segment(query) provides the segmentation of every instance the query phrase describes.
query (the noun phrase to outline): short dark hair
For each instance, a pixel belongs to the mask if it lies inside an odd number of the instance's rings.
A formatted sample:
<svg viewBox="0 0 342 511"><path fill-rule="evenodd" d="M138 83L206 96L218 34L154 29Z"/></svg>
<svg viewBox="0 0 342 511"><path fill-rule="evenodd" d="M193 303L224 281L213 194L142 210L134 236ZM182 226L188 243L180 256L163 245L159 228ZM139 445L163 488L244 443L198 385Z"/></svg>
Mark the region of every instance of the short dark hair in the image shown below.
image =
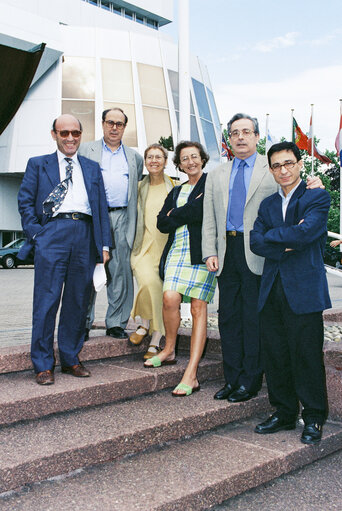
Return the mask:
<svg viewBox="0 0 342 511"><path fill-rule="evenodd" d="M268 149L267 155L269 166L271 166L271 156L275 153L277 153L285 150L286 151L292 151L297 161L297 162L301 160L301 156L300 151L296 144L292 142L284 141L283 142L277 143L272 145L269 150Z"/></svg>
<svg viewBox="0 0 342 511"><path fill-rule="evenodd" d="M204 148L199 142L195 141L182 141L177 144L175 151L173 159L173 163L174 163L177 169L184 172L180 167L180 154L182 149L190 147L195 147L199 150L201 158L203 162L202 168L204 168L209 160L209 155L205 150Z"/></svg>
<svg viewBox="0 0 342 511"><path fill-rule="evenodd" d="M159 149L163 154L166 161L168 158L168 153L167 149L162 146L162 145L158 143L155 143L151 144L145 149L144 154L144 160L146 159L148 152L151 149Z"/></svg>
<svg viewBox="0 0 342 511"><path fill-rule="evenodd" d="M52 125L52 129L56 134L56 123L58 119L57 117L56 120L55 118ZM81 123L79 119L77 119L77 120L79 124L79 128L82 133L83 129Z"/></svg>
<svg viewBox="0 0 342 511"><path fill-rule="evenodd" d="M102 121L103 123L106 119L106 116L108 112L113 111L117 111L121 112L124 116L125 120L125 126L128 122L128 118L127 116L122 109L118 107L113 107L115 108L110 108L103 111L102 114Z"/></svg>
<svg viewBox="0 0 342 511"><path fill-rule="evenodd" d="M228 134L230 133L232 124L236 121L242 119L248 119L252 121L254 129L255 134L259 135L260 134L258 121L257 118L254 118L246 114L242 113L236 113L230 120L227 125L227 128Z"/></svg>

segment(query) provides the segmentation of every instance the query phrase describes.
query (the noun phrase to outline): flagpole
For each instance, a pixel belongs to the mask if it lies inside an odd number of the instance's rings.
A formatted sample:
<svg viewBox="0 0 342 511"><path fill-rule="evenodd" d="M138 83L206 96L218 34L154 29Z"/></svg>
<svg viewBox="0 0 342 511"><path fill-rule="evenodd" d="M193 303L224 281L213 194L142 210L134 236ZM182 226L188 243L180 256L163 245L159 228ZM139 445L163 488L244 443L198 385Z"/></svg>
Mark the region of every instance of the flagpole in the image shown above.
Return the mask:
<svg viewBox="0 0 342 511"><path fill-rule="evenodd" d="M294 110L292 107L291 112L291 133L290 137L292 142L295 143L295 138L296 140L295 136L294 131L294 125L293 121L294 117Z"/></svg>
<svg viewBox="0 0 342 511"><path fill-rule="evenodd" d="M269 113L266 113L266 129L265 146L265 155L267 155L268 148L267 146L268 138L269 122Z"/></svg>
<svg viewBox="0 0 342 511"><path fill-rule="evenodd" d="M312 134L311 143L311 148L312 154L311 152L312 157L311 168L311 175L313 178L314 174L314 138L313 119L313 108L314 104L311 104L311 136Z"/></svg>
<svg viewBox="0 0 342 511"><path fill-rule="evenodd" d="M338 153L338 158L340 165L340 235L342 232L342 199L341 201L342 195L342 172L341 159L339 154ZM342 99L339 100L340 104L340 121L341 123L342 113ZM342 243L340 246L340 252L342 252ZM340 134L339 132L339 136L340 138Z"/></svg>

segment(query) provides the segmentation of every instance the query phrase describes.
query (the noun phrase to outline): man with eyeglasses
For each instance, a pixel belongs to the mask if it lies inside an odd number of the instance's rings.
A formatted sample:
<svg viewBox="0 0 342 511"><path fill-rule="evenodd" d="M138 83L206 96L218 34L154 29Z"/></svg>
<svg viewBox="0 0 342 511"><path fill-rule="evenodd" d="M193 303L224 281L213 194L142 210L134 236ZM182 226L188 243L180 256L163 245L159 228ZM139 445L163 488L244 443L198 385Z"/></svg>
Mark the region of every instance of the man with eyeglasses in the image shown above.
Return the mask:
<svg viewBox="0 0 342 511"><path fill-rule="evenodd" d="M103 138L99 140L82 144L79 150L81 154L99 163L102 171L106 194L108 211L112 234L114 250L111 251L108 266L110 277L107 286L108 309L106 315L106 334L119 339L127 339L125 328L128 322L133 303L133 280L130 262L130 256L135 235L137 212L137 201L138 181L142 178L143 166L143 158L136 151L121 142L129 119L121 108L114 108L103 111L102 118ZM94 318L96 293L93 291L88 313L85 338L87 341Z"/></svg>
<svg viewBox="0 0 342 511"><path fill-rule="evenodd" d="M323 258L324 248L327 235L327 225L330 197L326 191L320 189L308 190L300 175L303 164L298 147L293 142L282 142L272 146L268 152L269 172L280 186L279 191L262 201L250 238L251 248L254 253L266 258L261 280L259 299L261 346L270 403L277 410L267 420L256 426L255 433L268 434L284 430L295 429L300 400L303 407L302 416L305 425L300 440L306 444L318 444L321 439L323 425L327 415L327 402L322 347L324 341L322 311L331 307Z"/></svg>
<svg viewBox="0 0 342 511"><path fill-rule="evenodd" d="M23 228L28 240L17 256L24 259L33 246L35 251L34 262L35 268L31 356L36 375L36 382L41 385L53 384L55 361L53 348L54 332L57 310L61 301L58 331L58 345L62 372L77 377L90 377L90 372L79 361L78 355L83 345L87 310L92 286L92 278L96 262L106 262L109 258L109 248L111 244L110 228L105 198L105 193L101 170L98 164L78 155L78 149L81 141L82 129L80 122L73 115L65 114L57 118L53 123L51 134L57 145L57 149L55 153L29 159L18 196L19 211L21 215Z"/></svg>
<svg viewBox="0 0 342 511"><path fill-rule="evenodd" d="M257 144L260 138L258 120L239 112L228 123L229 138L235 157L232 161L225 163L208 173L204 201L204 209L202 235L202 253L209 271L217 272L219 291L219 312L218 319L222 348L225 385L215 394L214 399L226 399L233 403L246 401L256 396L261 387L263 373L260 358L260 346L258 313L257 308L260 280L264 262L263 258L252 253L249 243L249 234L256 218L261 201L276 191L277 185L268 171L267 157L257 153ZM321 185L319 178L314 178L309 186L316 187Z"/></svg>

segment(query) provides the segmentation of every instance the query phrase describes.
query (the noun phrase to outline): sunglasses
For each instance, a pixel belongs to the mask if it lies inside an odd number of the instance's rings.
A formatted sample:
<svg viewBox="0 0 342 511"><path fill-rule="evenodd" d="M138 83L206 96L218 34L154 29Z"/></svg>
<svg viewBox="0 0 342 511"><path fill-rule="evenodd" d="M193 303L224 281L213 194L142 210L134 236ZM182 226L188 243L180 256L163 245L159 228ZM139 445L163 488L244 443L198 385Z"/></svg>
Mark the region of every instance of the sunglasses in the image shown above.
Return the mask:
<svg viewBox="0 0 342 511"><path fill-rule="evenodd" d="M82 132L83 131L77 130L55 130L55 132L58 132L61 138L66 138L71 134L73 138L78 138L81 136Z"/></svg>

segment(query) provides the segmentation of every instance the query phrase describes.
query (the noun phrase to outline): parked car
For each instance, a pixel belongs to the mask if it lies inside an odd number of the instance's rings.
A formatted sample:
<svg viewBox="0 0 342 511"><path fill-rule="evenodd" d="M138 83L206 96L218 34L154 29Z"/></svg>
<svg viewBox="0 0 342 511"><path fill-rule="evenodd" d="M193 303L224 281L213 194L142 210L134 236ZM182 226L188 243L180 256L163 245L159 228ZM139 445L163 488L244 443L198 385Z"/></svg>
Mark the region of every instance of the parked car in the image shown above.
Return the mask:
<svg viewBox="0 0 342 511"><path fill-rule="evenodd" d="M331 247L328 244L325 248L324 260L325 264L338 268L342 268L342 252L340 252L339 247L335 248Z"/></svg>
<svg viewBox="0 0 342 511"><path fill-rule="evenodd" d="M33 257L33 253L31 252L26 260L22 261L22 260L17 259L17 255L21 247L22 247L26 240L25 238L19 238L9 243L4 247L0 249L0 265L7 269L11 269L16 267L19 265L34 265Z"/></svg>

